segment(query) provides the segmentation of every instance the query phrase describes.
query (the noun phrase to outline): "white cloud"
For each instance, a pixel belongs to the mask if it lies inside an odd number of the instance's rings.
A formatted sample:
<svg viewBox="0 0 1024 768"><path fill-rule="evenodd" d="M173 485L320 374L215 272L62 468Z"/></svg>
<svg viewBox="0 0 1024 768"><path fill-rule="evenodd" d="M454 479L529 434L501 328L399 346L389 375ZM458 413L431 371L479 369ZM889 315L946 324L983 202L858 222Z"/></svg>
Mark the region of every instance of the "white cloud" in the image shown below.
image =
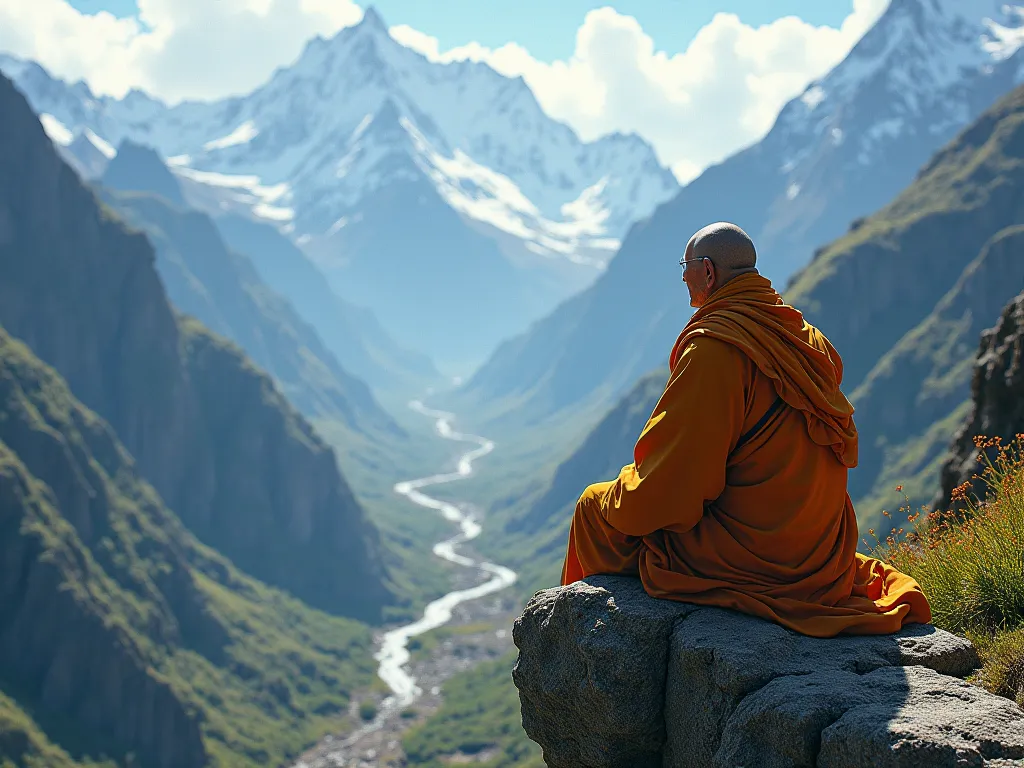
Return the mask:
<svg viewBox="0 0 1024 768"><path fill-rule="evenodd" d="M486 61L503 74L523 76L547 113L570 124L587 141L613 131L636 132L654 145L660 157L683 181L691 178L712 163L759 139L770 127L782 106L840 61L887 7L890 0L854 0L852 11L839 28L811 25L795 17L784 17L757 28L745 24L734 14L720 13L698 32L685 51L674 55L657 50L636 19L607 7L589 12L577 33L575 51L568 60L547 63L537 60L515 42L490 51L475 43L441 52L436 39L408 27L392 28L394 38L438 61L466 59Z"/></svg>
<svg viewBox="0 0 1024 768"><path fill-rule="evenodd" d="M249 91L267 80L275 67L292 62L308 39L316 35L330 35L362 18L362 10L350 0L138 0L138 19L118 19L105 12L85 15L62 0L0 0L0 50L39 61L57 76L72 80L85 79L96 92L120 96L134 86L173 102L185 98L213 98Z"/></svg>
<svg viewBox="0 0 1024 768"><path fill-rule="evenodd" d="M637 132L654 145L660 157L683 181L765 134L782 105L837 63L888 5L889 0L853 0L853 9L840 27L814 26L792 16L754 28L733 14L721 13L700 30L682 53L659 51L636 19L606 7L589 12L577 32L574 54L566 60L542 62L516 42L492 50L474 42L442 52L435 38L403 25L391 28L393 38L437 61L468 60L485 61L504 74L524 77L547 113L570 124L587 141L612 131ZM96 92L121 95L134 86L173 102L182 98L213 98L245 92L266 81L275 67L289 64L313 35L329 36L360 19L363 11L350 0L138 0L139 19L117 19L107 13L82 14L63 0L0 0L0 50L40 61L57 76L73 80L84 78Z"/></svg>

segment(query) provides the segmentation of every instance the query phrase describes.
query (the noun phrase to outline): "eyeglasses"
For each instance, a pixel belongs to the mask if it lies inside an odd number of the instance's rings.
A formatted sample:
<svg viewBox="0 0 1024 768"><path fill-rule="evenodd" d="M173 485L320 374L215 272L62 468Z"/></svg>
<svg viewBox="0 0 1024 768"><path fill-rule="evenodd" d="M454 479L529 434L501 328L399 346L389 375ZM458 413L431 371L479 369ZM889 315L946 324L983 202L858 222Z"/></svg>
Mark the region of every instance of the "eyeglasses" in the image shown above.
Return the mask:
<svg viewBox="0 0 1024 768"><path fill-rule="evenodd" d="M679 260L679 265L685 269L685 264L692 262L710 260L709 257L695 257L697 258L686 259L684 258Z"/></svg>

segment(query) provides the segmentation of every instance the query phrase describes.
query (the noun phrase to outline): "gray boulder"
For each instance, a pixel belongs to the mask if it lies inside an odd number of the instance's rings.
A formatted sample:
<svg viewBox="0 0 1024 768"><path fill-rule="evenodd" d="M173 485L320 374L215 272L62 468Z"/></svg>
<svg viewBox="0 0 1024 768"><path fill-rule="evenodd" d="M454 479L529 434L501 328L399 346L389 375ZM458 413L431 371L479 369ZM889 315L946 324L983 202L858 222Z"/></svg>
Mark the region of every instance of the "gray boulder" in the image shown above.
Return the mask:
<svg viewBox="0 0 1024 768"><path fill-rule="evenodd" d="M894 635L816 639L797 634L775 624L734 612L650 598L637 579L605 576L537 593L515 624L513 636L520 653L512 675L520 693L524 729L543 749L546 764L553 767L596 768L659 766L686 768L754 766L765 768L891 766L895 768L1011 765L1024 758L1024 713L1016 705L961 680L978 666L978 656L969 641L928 625L913 625Z"/></svg>

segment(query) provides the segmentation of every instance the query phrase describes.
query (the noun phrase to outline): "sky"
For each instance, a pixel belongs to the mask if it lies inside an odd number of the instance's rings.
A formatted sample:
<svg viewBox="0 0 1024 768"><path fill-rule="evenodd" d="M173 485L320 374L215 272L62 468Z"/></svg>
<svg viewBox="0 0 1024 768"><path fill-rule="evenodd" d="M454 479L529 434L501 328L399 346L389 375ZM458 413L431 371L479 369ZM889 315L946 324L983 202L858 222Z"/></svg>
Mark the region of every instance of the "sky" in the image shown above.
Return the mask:
<svg viewBox="0 0 1024 768"><path fill-rule="evenodd" d="M580 0L378 0L374 4L397 40L436 61L468 58L486 62L505 75L522 76L550 115L569 124L586 141L614 131L638 133L651 143L661 161L683 181L764 135L782 106L839 62L888 5L889 0L608 0L604 4ZM119 97L134 86L172 103L187 98L213 99L246 92L265 82L275 68L293 62L311 36L329 36L359 21L367 4L350 0L0 0L0 51L37 60L58 77L85 80L95 92Z"/></svg>

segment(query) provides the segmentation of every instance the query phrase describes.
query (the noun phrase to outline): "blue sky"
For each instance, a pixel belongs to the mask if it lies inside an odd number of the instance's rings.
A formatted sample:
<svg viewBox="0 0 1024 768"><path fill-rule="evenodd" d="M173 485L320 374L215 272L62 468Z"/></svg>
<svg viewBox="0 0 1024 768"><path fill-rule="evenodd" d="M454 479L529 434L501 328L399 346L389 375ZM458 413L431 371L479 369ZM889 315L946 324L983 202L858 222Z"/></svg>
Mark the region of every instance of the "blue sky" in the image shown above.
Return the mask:
<svg viewBox="0 0 1024 768"><path fill-rule="evenodd" d="M389 25L406 24L438 39L442 50L473 41L495 48L509 41L519 42L540 60L566 59L573 51L576 32L588 10L610 5L621 13L634 16L653 39L657 48L672 53L684 50L696 32L719 12L735 13L747 24L755 27L786 15L795 15L812 24L838 26L852 9L852 0L611 0L604 2L581 0L380 0L374 4ZM90 14L105 9L121 17L136 14L135 0L69 0L72 6Z"/></svg>

